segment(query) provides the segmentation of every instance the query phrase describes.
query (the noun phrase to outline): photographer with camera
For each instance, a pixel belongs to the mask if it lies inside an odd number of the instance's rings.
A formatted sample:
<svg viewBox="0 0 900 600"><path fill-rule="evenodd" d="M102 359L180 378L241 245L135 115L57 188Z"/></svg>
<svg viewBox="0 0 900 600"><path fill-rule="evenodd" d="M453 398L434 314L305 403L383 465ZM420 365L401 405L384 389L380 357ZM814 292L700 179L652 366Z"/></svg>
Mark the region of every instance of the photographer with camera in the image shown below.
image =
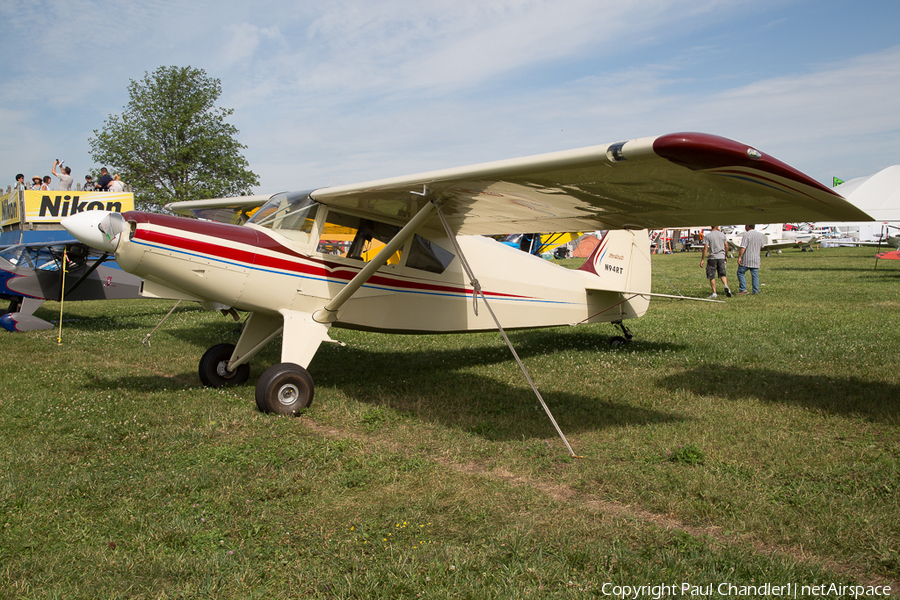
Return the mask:
<svg viewBox="0 0 900 600"><path fill-rule="evenodd" d="M51 169L52 174L60 179L59 190L64 191L71 191L74 179L71 175L71 171L70 167L63 167L63 162L56 159ZM61 172L57 174L56 167L60 167Z"/></svg>

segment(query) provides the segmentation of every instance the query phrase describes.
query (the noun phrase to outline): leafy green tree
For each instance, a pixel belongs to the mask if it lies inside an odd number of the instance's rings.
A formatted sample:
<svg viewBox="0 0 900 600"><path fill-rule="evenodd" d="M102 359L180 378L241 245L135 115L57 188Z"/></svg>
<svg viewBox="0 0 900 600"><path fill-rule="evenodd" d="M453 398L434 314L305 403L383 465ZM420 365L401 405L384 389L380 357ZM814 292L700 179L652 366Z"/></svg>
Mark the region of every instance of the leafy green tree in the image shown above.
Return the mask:
<svg viewBox="0 0 900 600"><path fill-rule="evenodd" d="M240 152L247 147L234 139L239 130L224 121L234 110L216 107L215 103L221 94L221 80L208 77L203 69L173 67L160 67L151 74L146 73L142 81L131 81L128 88L130 98L121 115L110 115L101 131L95 130L89 141L93 160L107 167L111 173L119 173L122 180L133 188L137 205L144 210L159 210L162 205L173 201L249 195L251 186L258 185L258 176L247 168L249 164Z"/></svg>

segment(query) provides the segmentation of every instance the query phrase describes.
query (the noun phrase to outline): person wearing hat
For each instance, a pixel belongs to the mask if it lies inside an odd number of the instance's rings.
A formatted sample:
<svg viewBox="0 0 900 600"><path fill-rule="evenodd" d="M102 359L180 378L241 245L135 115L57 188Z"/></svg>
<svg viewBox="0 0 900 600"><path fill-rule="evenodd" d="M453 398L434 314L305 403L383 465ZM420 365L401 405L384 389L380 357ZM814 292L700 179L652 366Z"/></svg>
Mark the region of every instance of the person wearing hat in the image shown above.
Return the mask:
<svg viewBox="0 0 900 600"><path fill-rule="evenodd" d="M85 182L82 189L83 192L91 192L96 191L96 187L94 183L90 174L85 176Z"/></svg>
<svg viewBox="0 0 900 600"><path fill-rule="evenodd" d="M30 188L31 190L40 191L42 186L42 178L38 176L36 176L32 178L32 184Z"/></svg>

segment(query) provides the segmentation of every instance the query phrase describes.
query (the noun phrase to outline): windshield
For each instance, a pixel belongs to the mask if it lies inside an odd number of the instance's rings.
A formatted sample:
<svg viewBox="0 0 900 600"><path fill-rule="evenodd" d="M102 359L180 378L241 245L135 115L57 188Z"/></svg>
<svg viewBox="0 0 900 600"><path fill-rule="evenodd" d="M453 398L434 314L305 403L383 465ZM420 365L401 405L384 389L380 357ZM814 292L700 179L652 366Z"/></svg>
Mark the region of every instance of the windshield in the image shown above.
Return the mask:
<svg viewBox="0 0 900 600"><path fill-rule="evenodd" d="M289 192L275 195L267 202L249 219L248 223L252 223L257 225L274 229L297 229L305 220L305 214L317 205L309 196L309 192Z"/></svg>
<svg viewBox="0 0 900 600"><path fill-rule="evenodd" d="M34 268L38 270L55 271L60 269L61 259L63 250L63 246L35 246L31 247L22 245L18 245L3 250L0 254L0 256L8 261L13 265L20 267Z"/></svg>
<svg viewBox="0 0 900 600"><path fill-rule="evenodd" d="M0 251L0 257L1 257L14 265L31 266L30 262L25 262L29 260L26 252L25 254L25 247L20 245L15 245Z"/></svg>
<svg viewBox="0 0 900 600"><path fill-rule="evenodd" d="M288 192L275 195L266 203L248 220L248 224L253 224L275 230L279 233L297 241L308 242L315 221L316 211L318 204L310 198L309 192Z"/></svg>

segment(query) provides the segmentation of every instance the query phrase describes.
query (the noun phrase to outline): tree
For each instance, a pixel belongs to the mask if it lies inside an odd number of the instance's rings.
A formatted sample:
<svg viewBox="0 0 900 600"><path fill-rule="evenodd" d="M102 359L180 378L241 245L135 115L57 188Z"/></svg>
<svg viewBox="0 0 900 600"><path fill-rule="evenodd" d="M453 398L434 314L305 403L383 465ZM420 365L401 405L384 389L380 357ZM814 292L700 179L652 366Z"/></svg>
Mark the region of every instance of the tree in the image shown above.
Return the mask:
<svg viewBox="0 0 900 600"><path fill-rule="evenodd" d="M239 130L224 121L234 110L215 107L215 103L221 94L221 82L207 76L203 69L173 67L160 67L152 74L145 73L142 82L131 80L128 89L130 99L121 115L110 115L101 131L94 130L94 136L89 140L93 160L120 174L123 181L132 186L138 206L145 210L158 210L163 205L171 201L249 195L251 186L258 185L258 176L247 168L249 164L240 152L246 148L234 139Z"/></svg>

